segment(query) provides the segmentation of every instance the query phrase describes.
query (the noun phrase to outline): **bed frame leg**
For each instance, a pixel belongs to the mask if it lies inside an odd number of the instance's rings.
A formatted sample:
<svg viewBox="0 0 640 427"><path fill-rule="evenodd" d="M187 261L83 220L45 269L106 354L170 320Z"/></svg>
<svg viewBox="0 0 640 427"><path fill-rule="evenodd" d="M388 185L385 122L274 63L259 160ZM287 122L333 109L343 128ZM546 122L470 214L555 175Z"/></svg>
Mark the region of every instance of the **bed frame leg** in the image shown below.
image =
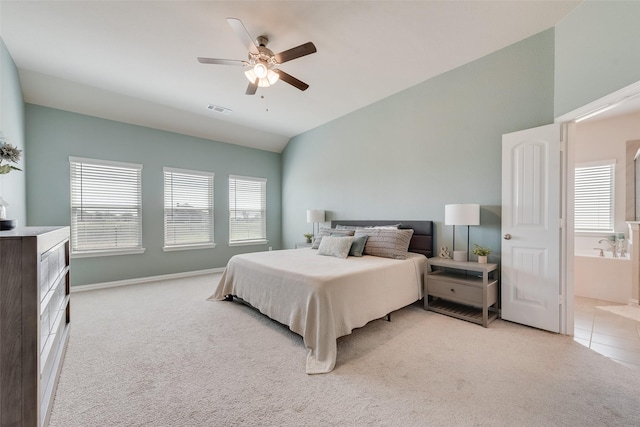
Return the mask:
<svg viewBox="0 0 640 427"><path fill-rule="evenodd" d="M391 320L391 316L389 312L387 315L387 321L390 322Z"/></svg>

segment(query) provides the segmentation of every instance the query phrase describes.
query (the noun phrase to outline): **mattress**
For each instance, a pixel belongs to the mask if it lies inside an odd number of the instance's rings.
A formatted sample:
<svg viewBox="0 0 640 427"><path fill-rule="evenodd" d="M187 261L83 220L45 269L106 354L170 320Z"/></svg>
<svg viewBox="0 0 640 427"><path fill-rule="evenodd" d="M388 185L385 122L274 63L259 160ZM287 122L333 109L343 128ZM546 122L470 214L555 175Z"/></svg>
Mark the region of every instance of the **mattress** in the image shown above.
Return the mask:
<svg viewBox="0 0 640 427"><path fill-rule="evenodd" d="M406 261L372 256L340 258L317 255L317 251L312 249L292 249L287 250L260 252L237 255L231 258L210 300L223 300L229 295L239 297L267 316L287 326L294 332L302 336L307 351L306 370L307 374L328 373L335 367L337 352L337 338L349 334L355 329L423 298L423 274L427 265L425 255L409 253Z"/></svg>

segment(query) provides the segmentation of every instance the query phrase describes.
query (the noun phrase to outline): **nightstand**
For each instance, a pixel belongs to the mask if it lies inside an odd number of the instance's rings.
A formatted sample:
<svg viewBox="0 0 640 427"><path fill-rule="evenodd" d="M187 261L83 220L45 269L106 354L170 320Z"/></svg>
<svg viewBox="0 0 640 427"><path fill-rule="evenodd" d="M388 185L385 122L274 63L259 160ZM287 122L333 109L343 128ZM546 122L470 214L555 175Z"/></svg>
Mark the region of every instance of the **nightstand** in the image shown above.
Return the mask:
<svg viewBox="0 0 640 427"><path fill-rule="evenodd" d="M499 285L497 277L497 264L493 263L482 264L475 262L464 262L435 257L427 259L432 271L425 274L425 288L424 309L433 311L486 326L492 321L496 319L498 314L498 303Z"/></svg>
<svg viewBox="0 0 640 427"><path fill-rule="evenodd" d="M300 243L296 243L295 246L296 249L307 248L311 248L312 244L313 243L302 242Z"/></svg>

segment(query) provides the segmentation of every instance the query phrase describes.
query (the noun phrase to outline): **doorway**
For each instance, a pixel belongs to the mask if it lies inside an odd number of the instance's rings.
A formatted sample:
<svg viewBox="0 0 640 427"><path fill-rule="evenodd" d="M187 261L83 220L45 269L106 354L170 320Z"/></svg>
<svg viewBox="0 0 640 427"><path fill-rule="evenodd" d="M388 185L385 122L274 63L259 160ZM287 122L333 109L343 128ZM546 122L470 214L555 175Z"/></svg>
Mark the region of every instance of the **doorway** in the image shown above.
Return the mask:
<svg viewBox="0 0 640 427"><path fill-rule="evenodd" d="M557 122L563 123L567 134L566 219L567 233L565 315L566 323L566 333L574 336L574 340L608 357L629 365L640 366L640 323L607 311L607 307L616 305L625 307L629 301L637 303L637 289L632 289L632 271L630 260L612 259L607 242L611 234L623 233L626 240L629 236L626 221L628 217L627 199L629 192L626 182L626 172L629 166L626 154L626 141L640 138L637 124L640 119L640 82L639 82L557 119ZM606 160L615 162L615 178L614 233L575 233L575 181L574 168L578 164ZM583 271L584 262L597 270L591 273ZM585 275L594 280L585 288ZM596 247L602 247L605 257L600 257ZM574 254L587 255L593 258L574 258ZM600 278L594 272L602 273Z"/></svg>

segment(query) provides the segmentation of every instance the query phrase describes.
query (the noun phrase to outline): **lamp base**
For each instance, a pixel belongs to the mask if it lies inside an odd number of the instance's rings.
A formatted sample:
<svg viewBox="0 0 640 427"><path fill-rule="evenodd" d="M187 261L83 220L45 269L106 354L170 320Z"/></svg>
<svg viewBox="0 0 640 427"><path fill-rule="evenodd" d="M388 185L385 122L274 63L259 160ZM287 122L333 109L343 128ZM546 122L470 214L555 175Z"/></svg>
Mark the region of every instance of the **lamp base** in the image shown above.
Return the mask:
<svg viewBox="0 0 640 427"><path fill-rule="evenodd" d="M468 258L467 251L453 251L453 260L455 261L459 261L464 262L468 261Z"/></svg>

